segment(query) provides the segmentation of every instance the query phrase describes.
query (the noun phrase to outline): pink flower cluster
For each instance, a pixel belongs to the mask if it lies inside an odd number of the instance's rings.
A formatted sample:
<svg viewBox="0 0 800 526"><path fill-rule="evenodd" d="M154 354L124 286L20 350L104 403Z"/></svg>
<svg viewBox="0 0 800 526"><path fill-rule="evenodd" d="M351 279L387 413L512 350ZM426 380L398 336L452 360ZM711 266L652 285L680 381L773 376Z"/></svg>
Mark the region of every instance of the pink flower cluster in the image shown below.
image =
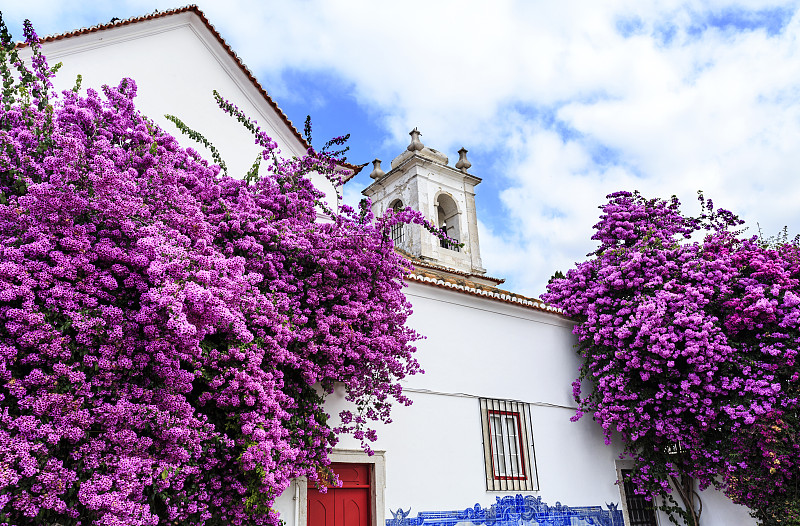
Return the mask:
<svg viewBox="0 0 800 526"><path fill-rule="evenodd" d="M310 171L335 174L334 158L313 152L307 158L274 162L264 174L241 180L229 178L135 110L135 81L79 96L77 89L52 96L49 79L53 71L39 53L35 32L26 24L26 37L34 52L31 71L18 58L9 37L3 37L1 69L6 82L0 117L0 524L152 525L159 524L278 524L270 505L295 476L323 476L336 435L322 407L325 392L342 383L358 412L346 414L340 431L375 440L369 421L388 421L392 401L408 404L398 380L421 371L412 354L416 334L404 325L411 309L402 292L404 261L395 253L386 227L403 216L374 223L368 212L334 214L329 222L316 221L321 195L304 175ZM268 160L277 159L276 145L250 122ZM235 107L221 102L224 109L238 117Z"/></svg>
<svg viewBox="0 0 800 526"><path fill-rule="evenodd" d="M616 430L639 468L632 477L642 492L669 493L669 480L685 475L698 479L701 489L712 483L755 512L785 497L789 487L796 488L800 477L800 427L797 422L800 397L798 350L800 343L800 246L785 240L774 243L740 238L739 219L700 196L703 214L696 218L683 216L677 200L646 199L638 193L620 192L610 195L593 238L601 243L590 259L551 282L543 299L561 308L578 322L574 329L585 362L573 388L582 413L589 413L602 425L608 441Z"/></svg>

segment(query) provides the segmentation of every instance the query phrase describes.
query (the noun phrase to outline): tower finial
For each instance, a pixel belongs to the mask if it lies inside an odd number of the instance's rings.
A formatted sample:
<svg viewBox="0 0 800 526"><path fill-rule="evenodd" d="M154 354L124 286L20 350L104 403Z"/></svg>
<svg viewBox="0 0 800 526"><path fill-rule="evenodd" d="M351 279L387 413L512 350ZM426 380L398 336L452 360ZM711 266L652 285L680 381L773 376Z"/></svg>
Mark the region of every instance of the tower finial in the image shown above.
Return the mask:
<svg viewBox="0 0 800 526"><path fill-rule="evenodd" d="M462 147L458 152L459 154L459 159L455 165L455 167L463 173L467 173L467 171L472 165L468 160L466 156L468 150Z"/></svg>
<svg viewBox="0 0 800 526"><path fill-rule="evenodd" d="M376 179L376 180L385 175L385 173L381 167L381 160L376 158L373 162L373 171L369 175L372 179Z"/></svg>
<svg viewBox="0 0 800 526"><path fill-rule="evenodd" d="M416 127L409 133L412 139L411 142L407 148L407 150L412 152L422 150L424 147L423 143L421 142L419 138L421 134Z"/></svg>

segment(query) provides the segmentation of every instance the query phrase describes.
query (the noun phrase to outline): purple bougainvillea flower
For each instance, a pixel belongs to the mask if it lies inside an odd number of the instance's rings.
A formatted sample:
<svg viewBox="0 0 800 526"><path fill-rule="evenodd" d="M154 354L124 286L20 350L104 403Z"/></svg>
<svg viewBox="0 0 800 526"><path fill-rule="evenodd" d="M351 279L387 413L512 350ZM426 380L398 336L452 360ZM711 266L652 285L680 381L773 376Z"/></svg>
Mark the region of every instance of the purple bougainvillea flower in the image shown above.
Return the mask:
<svg viewBox="0 0 800 526"><path fill-rule="evenodd" d="M543 299L563 309L578 322L574 328L584 360L580 377L572 386L580 409L575 419L590 413L602 426L608 442L616 432L625 444L625 453L637 461L632 478L641 493L667 495L666 508L672 503L667 493L679 487L682 475L698 480L700 490L714 483L736 502L748 506L762 522L794 516L799 521L800 440L798 363L797 355L800 344L800 246L784 237L770 241L741 237L739 219L700 196L702 214L695 218L682 215L679 200L646 199L637 192L619 192L609 195L593 239L601 243L590 259L569 270L565 278L552 280ZM669 510L692 520L680 507Z"/></svg>
<svg viewBox="0 0 800 526"><path fill-rule="evenodd" d="M271 505L294 477L323 474L337 433L354 433L367 446L376 436L371 422L389 422L392 402L408 404L398 380L420 371L412 343L418 336L405 325L411 307L402 293L405 262L394 250L387 230L398 221L425 223L418 213L406 211L375 220L366 210L329 211L330 221L317 221L322 196L305 175L313 171L337 179L336 157L312 150L306 158L280 161L275 143L225 99L218 99L223 110L241 119L252 130L271 167L240 180L228 177L135 110L136 83L131 79L81 95L77 89L55 97L49 80L53 72L40 52L33 28L26 22L26 38L34 53L30 70L20 61L3 25L0 69L5 82L0 113L0 522L19 524L279 524ZM355 412L344 412L340 428L331 429L321 403L336 384L343 385Z"/></svg>

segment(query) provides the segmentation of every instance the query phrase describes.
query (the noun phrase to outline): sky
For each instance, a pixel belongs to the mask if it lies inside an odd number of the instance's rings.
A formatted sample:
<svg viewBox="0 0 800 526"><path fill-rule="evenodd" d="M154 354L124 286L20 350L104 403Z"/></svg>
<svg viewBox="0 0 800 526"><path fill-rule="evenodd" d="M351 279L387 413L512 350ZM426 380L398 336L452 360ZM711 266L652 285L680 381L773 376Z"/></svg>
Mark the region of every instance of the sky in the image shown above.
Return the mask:
<svg viewBox="0 0 800 526"><path fill-rule="evenodd" d="M198 1L199 7L299 129L311 114L316 144L336 135L351 134L348 162L359 165L380 157L386 166L409 144L409 130L418 126L424 144L447 154L453 166L462 146L469 150L470 172L484 180L475 190L482 258L488 275L507 279L503 287L526 296L538 296L555 270L567 271L597 247L591 237L606 195L619 190L638 190L648 197L679 197L687 214L698 214L697 190L746 220L750 234L774 235L786 225L790 234L800 233L800 2L639 0L573 1L501 0L436 0L391 2L331 0L265 1ZM21 22L28 17L41 36L180 6L166 1L0 0L0 11L15 37L22 38ZM355 204L369 181L370 166L345 186L345 200Z"/></svg>

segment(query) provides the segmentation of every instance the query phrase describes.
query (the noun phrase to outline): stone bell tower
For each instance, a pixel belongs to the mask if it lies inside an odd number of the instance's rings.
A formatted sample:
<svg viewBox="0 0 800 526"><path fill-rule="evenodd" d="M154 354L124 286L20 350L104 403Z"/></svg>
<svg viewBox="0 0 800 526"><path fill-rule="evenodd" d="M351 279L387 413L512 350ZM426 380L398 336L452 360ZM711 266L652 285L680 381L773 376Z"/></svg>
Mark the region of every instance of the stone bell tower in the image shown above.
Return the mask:
<svg viewBox="0 0 800 526"><path fill-rule="evenodd" d="M396 225L392 230L391 234L396 246L423 262L435 264L476 277L484 276L485 272L481 262L475 203L475 187L482 179L467 173L472 164L466 158L467 149L462 148L459 152L460 157L454 168L448 165L448 158L437 150L424 146L420 140L421 133L415 128L411 133L411 142L405 151L394 159L388 172L383 171L379 159L373 160L374 168L370 176L374 180L362 193L372 200L372 212L379 216L389 208L400 210L409 207L419 211L432 223L446 232L448 236L463 243L462 247L449 245L431 234L419 225Z"/></svg>

